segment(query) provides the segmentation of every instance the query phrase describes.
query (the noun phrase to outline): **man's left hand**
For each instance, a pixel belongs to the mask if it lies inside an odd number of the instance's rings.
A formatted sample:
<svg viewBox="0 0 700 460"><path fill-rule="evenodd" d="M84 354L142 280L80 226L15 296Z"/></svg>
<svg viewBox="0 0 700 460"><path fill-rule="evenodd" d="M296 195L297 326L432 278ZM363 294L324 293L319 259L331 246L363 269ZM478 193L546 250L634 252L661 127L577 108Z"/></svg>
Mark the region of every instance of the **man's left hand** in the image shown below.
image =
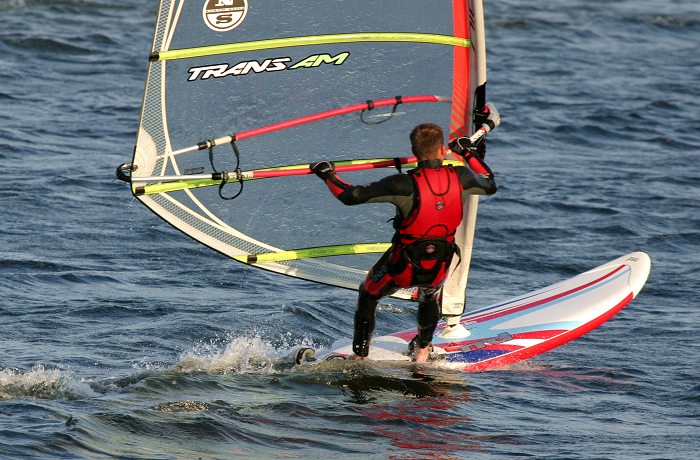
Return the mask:
<svg viewBox="0 0 700 460"><path fill-rule="evenodd" d="M331 176L335 173L335 170L333 162L325 161L319 161L310 165L310 169L319 177L324 180Z"/></svg>

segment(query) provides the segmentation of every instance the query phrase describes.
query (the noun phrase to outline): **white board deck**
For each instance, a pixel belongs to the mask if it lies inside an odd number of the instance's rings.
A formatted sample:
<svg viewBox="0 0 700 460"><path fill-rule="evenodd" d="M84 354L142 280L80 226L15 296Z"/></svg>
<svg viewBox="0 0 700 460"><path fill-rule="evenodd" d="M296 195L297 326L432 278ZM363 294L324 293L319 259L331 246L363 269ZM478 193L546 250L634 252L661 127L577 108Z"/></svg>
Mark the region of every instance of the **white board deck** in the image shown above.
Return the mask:
<svg viewBox="0 0 700 460"><path fill-rule="evenodd" d="M462 364L465 371L481 371L515 363L535 356L573 340L596 328L612 317L635 298L645 283L650 271L650 257L642 252L633 252L562 282L464 314L460 323L466 333L446 337L445 324L441 323L436 331L433 341L434 352L438 357L452 363ZM368 360L381 361L411 360L407 353L408 342L416 335L416 329L411 329L373 338ZM330 351L319 356L318 360L350 356L352 352L350 343L336 342Z"/></svg>

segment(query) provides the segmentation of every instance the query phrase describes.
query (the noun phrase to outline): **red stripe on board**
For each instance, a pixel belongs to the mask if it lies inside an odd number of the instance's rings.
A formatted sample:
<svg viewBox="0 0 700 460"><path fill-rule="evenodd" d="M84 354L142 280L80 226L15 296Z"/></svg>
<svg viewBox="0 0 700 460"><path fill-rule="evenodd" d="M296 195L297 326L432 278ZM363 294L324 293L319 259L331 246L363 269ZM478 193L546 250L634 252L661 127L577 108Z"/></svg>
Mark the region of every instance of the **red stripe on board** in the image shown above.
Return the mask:
<svg viewBox="0 0 700 460"><path fill-rule="evenodd" d="M498 342L495 338L499 331L494 331L493 336L478 338L472 340L468 340L438 344L434 346L438 346L450 352L461 351L462 347L481 342L489 343L486 349L494 349L493 346L507 345L509 342ZM546 340L561 334L567 332L567 329L558 329L556 330L544 330L512 334L513 339L533 339ZM522 348L522 346L516 345L512 345L518 348ZM493 339L493 343L488 341L488 339Z"/></svg>
<svg viewBox="0 0 700 460"><path fill-rule="evenodd" d="M540 354L562 345L587 333L603 324L625 307L633 298L631 291L625 298L612 309L595 319L579 327L550 340L543 342L540 344L504 355L482 361L478 363L465 365L464 370L471 372L478 372L514 363Z"/></svg>
<svg viewBox="0 0 700 460"><path fill-rule="evenodd" d="M519 306L512 307L492 313L485 312L481 316L469 317L463 321L470 322L474 321L478 323L504 316L531 308L562 298L587 288L608 278L625 268L627 268L627 265L621 265L614 270L599 278L577 287L550 297Z"/></svg>
<svg viewBox="0 0 700 460"><path fill-rule="evenodd" d="M558 330L544 330L529 332L520 333L512 334L513 339L549 339L556 336L561 334L567 332L567 329L562 329Z"/></svg>

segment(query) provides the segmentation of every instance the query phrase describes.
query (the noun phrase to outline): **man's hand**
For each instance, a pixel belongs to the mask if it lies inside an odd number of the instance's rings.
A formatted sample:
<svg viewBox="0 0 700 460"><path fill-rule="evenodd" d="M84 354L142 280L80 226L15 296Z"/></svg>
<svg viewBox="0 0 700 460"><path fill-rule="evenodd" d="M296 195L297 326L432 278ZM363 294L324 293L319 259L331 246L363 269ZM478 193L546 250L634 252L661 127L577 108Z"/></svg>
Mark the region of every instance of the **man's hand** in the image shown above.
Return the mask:
<svg viewBox="0 0 700 460"><path fill-rule="evenodd" d="M476 147L472 143L468 137L461 137L455 139L451 141L448 145L451 151L463 157L468 156Z"/></svg>
<svg viewBox="0 0 700 460"><path fill-rule="evenodd" d="M335 173L335 170L333 162L325 161L319 161L310 165L310 169L320 178L324 180L326 179Z"/></svg>
<svg viewBox="0 0 700 460"><path fill-rule="evenodd" d="M476 111L474 115L474 121L477 129L480 128L486 129L486 132L489 132L500 125L501 119L500 115L494 103L489 102L484 106L483 111Z"/></svg>
<svg viewBox="0 0 700 460"><path fill-rule="evenodd" d="M483 159L485 155L485 149L483 141L483 136L501 124L501 118L496 106L490 102L485 105L482 111L477 111L474 115L474 120L477 130L472 137L475 141L467 137L462 137L452 140L448 145L451 151L465 158L471 155Z"/></svg>

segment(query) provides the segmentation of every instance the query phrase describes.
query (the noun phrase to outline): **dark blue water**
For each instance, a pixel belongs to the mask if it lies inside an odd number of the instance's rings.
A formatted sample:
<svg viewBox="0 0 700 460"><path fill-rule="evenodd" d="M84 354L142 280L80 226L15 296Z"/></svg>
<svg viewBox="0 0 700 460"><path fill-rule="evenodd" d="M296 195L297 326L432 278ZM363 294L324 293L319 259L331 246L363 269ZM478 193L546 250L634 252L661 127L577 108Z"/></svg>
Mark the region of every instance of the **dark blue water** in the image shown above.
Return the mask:
<svg viewBox="0 0 700 460"><path fill-rule="evenodd" d="M519 458L605 458L694 459L700 456L699 290L700 286L700 79L700 7L695 0L536 1L506 0L486 3L489 56L489 95L503 113L504 123L492 137L489 158L501 187L496 197L483 201L468 298L473 308L553 283L634 250L644 250L652 257L652 274L642 294L613 320L579 340L513 368L479 374L465 374L430 366L420 369L330 365L313 370L280 370L274 363L296 344L328 347L335 336L349 336L355 294L262 273L234 263L180 235L131 198L123 184L112 181L114 166L131 158L156 5L132 0L0 0L0 458ZM379 313L379 334L412 327L416 318L413 304L385 301Z"/></svg>

